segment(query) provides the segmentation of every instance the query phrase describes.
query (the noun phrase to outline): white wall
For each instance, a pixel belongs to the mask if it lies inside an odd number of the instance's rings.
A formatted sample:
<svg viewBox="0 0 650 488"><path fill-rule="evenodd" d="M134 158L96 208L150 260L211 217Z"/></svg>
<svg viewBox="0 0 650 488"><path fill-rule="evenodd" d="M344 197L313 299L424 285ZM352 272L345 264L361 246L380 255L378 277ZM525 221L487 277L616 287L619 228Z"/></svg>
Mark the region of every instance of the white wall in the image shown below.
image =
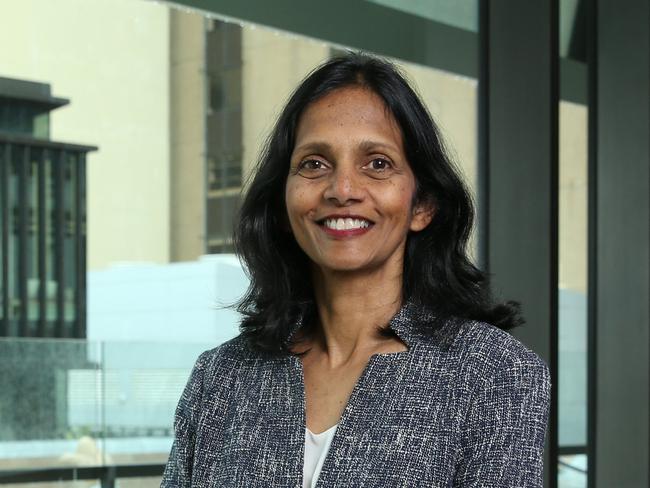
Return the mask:
<svg viewBox="0 0 650 488"><path fill-rule="evenodd" d="M164 265L128 263L88 273L88 306L87 339L92 342L97 341L141 343L162 342L177 344L182 343L203 343L207 348L214 347L238 334L238 316L233 310L222 307L242 296L249 283L237 259L232 255L202 256L198 261L172 263ZM116 353L123 358L123 349Z"/></svg>
<svg viewBox="0 0 650 488"><path fill-rule="evenodd" d="M99 146L99 151L88 156L88 264L90 269L103 267L114 261L125 260L167 262L169 257L169 11L167 6L147 1L123 0L22 0L2 3L0 18L0 44L3 48L0 76L51 83L53 95L70 99L72 103L51 113L52 139Z"/></svg>

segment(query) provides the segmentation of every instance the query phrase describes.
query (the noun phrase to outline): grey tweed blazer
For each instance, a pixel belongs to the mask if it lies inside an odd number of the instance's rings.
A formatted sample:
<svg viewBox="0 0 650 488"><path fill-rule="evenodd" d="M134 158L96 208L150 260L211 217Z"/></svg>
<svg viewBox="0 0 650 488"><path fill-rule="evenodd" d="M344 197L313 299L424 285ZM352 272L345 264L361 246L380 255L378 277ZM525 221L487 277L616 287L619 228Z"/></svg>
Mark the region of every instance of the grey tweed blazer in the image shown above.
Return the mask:
<svg viewBox="0 0 650 488"><path fill-rule="evenodd" d="M453 321L435 324L436 319L407 304L388 324L408 347L408 351L373 355L359 379L342 414L316 486L381 488L398 487L541 487L544 444L550 400L550 378L547 363L506 332L486 323ZM284 487L301 488L305 437L305 402L301 361L295 356L268 360L251 352L240 335L199 357L178 405L175 420L175 438L161 487ZM301 326L300 322L294 326L292 334Z"/></svg>

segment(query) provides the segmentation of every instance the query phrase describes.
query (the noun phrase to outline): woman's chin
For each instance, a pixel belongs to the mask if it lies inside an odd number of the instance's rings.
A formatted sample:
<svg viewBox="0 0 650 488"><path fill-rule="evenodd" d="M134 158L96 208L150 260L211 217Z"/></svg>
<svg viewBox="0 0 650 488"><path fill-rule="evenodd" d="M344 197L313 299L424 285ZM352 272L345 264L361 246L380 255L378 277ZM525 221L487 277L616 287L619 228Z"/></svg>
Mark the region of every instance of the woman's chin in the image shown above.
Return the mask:
<svg viewBox="0 0 650 488"><path fill-rule="evenodd" d="M339 260L332 261L325 263L318 263L317 265L323 272L346 273L354 274L355 273L362 273L370 271L373 269L372 263L365 261L350 259L341 259Z"/></svg>

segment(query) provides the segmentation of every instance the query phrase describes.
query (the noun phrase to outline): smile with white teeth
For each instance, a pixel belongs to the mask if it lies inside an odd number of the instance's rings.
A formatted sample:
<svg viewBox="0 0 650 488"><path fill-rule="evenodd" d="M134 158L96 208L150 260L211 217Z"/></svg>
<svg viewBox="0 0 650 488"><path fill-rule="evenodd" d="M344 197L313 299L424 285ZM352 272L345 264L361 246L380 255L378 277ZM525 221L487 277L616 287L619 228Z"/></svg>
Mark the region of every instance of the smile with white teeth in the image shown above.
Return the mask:
<svg viewBox="0 0 650 488"><path fill-rule="evenodd" d="M363 219L341 218L336 219L325 219L323 225L329 229L340 230L350 230L354 229L367 228L370 226L370 222Z"/></svg>

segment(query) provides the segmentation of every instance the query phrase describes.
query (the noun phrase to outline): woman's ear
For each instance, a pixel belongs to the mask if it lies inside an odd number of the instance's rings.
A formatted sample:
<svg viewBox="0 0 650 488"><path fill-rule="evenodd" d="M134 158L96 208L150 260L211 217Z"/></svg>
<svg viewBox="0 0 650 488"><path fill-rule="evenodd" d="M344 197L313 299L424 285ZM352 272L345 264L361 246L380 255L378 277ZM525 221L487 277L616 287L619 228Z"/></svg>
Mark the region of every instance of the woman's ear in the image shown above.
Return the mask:
<svg viewBox="0 0 650 488"><path fill-rule="evenodd" d="M410 229L411 231L418 232L426 228L431 222L437 210L433 199L428 198L415 204L413 208Z"/></svg>

